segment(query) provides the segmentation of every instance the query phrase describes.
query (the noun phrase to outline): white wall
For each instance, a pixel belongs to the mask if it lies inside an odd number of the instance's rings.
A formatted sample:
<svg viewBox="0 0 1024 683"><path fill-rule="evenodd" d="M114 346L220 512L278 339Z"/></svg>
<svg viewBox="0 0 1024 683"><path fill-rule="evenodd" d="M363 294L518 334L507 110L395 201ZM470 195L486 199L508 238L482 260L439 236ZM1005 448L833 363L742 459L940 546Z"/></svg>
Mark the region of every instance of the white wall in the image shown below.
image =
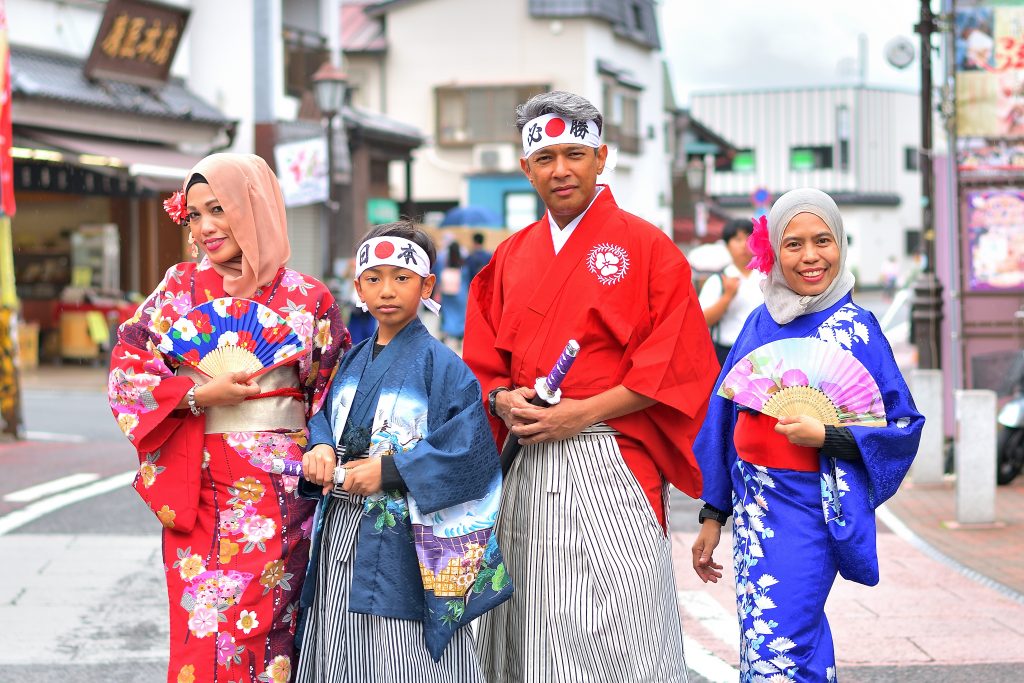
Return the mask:
<svg viewBox="0 0 1024 683"><path fill-rule="evenodd" d="M639 118L640 154L617 154L616 168L603 174L601 181L609 183L620 206L670 233L672 224L671 159L665 148L664 82L662 76L661 53L645 49L633 43L616 37L605 22L587 21L587 64L585 75L586 89L584 95L600 108L602 104L603 82L596 65L599 58L629 72L631 78L643 84L644 88L639 94Z"/></svg>
<svg viewBox="0 0 1024 683"><path fill-rule="evenodd" d="M433 144L436 106L434 88L439 85L510 84L547 83L556 88L580 91L584 89L587 57L584 48L587 32L586 21L553 22L530 19L524 0L481 3L477 0L434 0L403 5L392 10L387 15L387 54L385 58L387 115L417 127L428 136L428 142L414 153L414 192L418 200L458 200L461 194L464 175L471 171L471 149L436 148ZM399 169L393 169L396 196L404 196ZM448 36L452 39L425 39L429 36ZM508 120L512 125L514 112L508 111ZM562 28L552 31L553 24Z"/></svg>

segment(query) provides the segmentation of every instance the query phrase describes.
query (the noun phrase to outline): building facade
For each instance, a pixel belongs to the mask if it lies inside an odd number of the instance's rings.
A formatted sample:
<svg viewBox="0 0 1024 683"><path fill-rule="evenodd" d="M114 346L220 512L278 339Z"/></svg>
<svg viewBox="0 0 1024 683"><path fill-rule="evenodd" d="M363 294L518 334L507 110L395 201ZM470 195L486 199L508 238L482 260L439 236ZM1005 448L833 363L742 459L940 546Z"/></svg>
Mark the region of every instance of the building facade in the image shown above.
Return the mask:
<svg viewBox="0 0 1024 683"><path fill-rule="evenodd" d="M519 228L538 218L542 208L520 169L521 141L514 125L514 107L536 93L554 89L576 92L593 102L605 115L605 140L611 148L611 164L599 181L610 183L621 206L668 231L671 226L671 182L670 117L666 114L662 62L654 4L649 0L606 2L522 0L482 3L475 0L392 0L377 3L345 2L342 7L346 67L353 87L353 103L377 110L426 132L429 141L413 155L412 180L420 213L442 212L458 205L480 205L498 214L508 227ZM404 181L402 169L392 169L392 184L398 189Z"/></svg>
<svg viewBox="0 0 1024 683"><path fill-rule="evenodd" d="M887 264L892 258L906 275L917 265L912 260L920 252L921 197L918 152L920 138L918 93L853 85L830 87L693 93L690 108L693 115L730 141L737 151L708 177L707 193L732 214L744 218L754 210L752 197L763 188L772 199L794 188L815 187L833 195L842 211L845 227L851 239L849 264L861 285L873 286L882 283Z"/></svg>

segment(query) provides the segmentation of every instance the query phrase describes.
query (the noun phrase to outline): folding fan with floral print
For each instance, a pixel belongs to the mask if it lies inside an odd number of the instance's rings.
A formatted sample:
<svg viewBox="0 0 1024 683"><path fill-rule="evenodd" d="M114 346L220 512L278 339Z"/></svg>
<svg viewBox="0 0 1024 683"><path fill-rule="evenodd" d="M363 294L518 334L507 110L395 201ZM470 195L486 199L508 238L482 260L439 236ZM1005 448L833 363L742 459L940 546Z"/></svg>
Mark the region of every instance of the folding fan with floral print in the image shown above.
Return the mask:
<svg viewBox="0 0 1024 683"><path fill-rule="evenodd" d="M161 340L160 349L170 354L204 374L211 377L230 372L247 372L252 378L301 356L305 350L302 340L275 310L252 300L224 296L197 306L173 323L170 330Z"/></svg>
<svg viewBox="0 0 1024 683"><path fill-rule="evenodd" d="M750 409L776 417L805 415L816 418L825 424L848 426L883 426L887 424L880 391L875 381L861 362L842 347L813 338L789 338L768 343L748 353L733 366L722 381L718 394Z"/></svg>

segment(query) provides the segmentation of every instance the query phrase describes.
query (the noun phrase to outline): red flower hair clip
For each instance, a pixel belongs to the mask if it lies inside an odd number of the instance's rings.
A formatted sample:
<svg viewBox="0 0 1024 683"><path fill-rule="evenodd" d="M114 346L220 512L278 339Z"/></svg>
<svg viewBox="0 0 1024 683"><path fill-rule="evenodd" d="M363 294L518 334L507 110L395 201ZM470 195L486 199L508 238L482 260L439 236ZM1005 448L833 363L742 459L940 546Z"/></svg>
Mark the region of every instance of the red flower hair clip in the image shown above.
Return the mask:
<svg viewBox="0 0 1024 683"><path fill-rule="evenodd" d="M164 209L172 221L180 225L186 225L188 222L188 217L189 213L187 209L185 196L182 191L176 191L171 197L163 202Z"/></svg>
<svg viewBox="0 0 1024 683"><path fill-rule="evenodd" d="M753 230L748 239L748 247L754 256L746 267L750 269L755 269L765 274L770 273L775 262L775 255L769 239L767 217L763 215L758 218L752 219Z"/></svg>

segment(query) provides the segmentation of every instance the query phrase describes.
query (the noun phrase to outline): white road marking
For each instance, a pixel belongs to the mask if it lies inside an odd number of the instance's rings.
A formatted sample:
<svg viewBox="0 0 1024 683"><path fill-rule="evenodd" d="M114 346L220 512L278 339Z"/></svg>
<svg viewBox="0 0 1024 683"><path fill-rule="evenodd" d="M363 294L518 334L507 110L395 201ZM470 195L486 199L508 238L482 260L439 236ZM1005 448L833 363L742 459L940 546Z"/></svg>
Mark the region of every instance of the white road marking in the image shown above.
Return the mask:
<svg viewBox="0 0 1024 683"><path fill-rule="evenodd" d="M738 680L739 670L733 667L716 656L693 639L685 635L684 628L684 647L685 659L687 667L712 683L734 683Z"/></svg>
<svg viewBox="0 0 1024 683"><path fill-rule="evenodd" d="M730 613L705 592L679 590L676 595L680 605L690 618L698 622L718 640L727 645L738 655L739 629L735 615ZM688 635L684 619L684 648L687 666L713 683L732 683L738 679L739 670L717 656Z"/></svg>
<svg viewBox="0 0 1024 683"><path fill-rule="evenodd" d="M3 500L10 502L16 502L27 503L51 494L64 492L76 487L87 484L99 479L99 475L94 473L77 473L13 492L4 496Z"/></svg>
<svg viewBox="0 0 1024 683"><path fill-rule="evenodd" d="M713 598L705 592L680 590L676 593L680 604L692 618L698 621L721 642L727 645L738 654L740 634L736 614L725 609Z"/></svg>
<svg viewBox="0 0 1024 683"><path fill-rule="evenodd" d="M133 481L137 471L133 469L70 491L37 501L23 508L0 517L0 537L38 518L67 506L110 491L127 486Z"/></svg>
<svg viewBox="0 0 1024 683"><path fill-rule="evenodd" d="M84 443L88 442L88 438L82 435L54 433L50 432L27 431L26 436L28 440L37 441L44 441L70 443Z"/></svg>

